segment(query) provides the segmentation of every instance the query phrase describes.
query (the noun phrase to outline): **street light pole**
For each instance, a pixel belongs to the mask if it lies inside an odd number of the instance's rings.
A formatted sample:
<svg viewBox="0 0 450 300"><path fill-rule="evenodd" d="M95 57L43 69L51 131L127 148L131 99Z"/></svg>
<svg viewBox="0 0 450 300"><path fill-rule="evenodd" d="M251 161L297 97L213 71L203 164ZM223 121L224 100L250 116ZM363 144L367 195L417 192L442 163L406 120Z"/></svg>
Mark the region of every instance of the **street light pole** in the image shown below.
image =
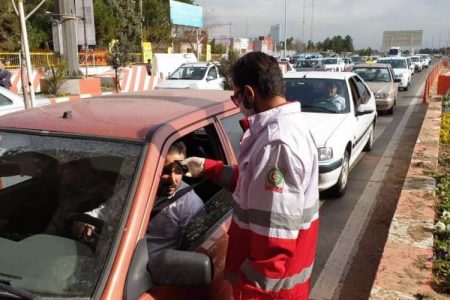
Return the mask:
<svg viewBox="0 0 450 300"><path fill-rule="evenodd" d="M287 0L285 0L285 24L284 41L284 58L286 58L287 47L286 42L287 44Z"/></svg>
<svg viewBox="0 0 450 300"><path fill-rule="evenodd" d="M27 82L30 95L30 99L31 101L30 106L33 107L35 102L35 97L34 88L31 82L32 77L31 60L29 48L25 18L25 15L23 3L24 0L17 0L18 6L18 10L20 21L22 37L23 46L26 63L27 75Z"/></svg>
<svg viewBox="0 0 450 300"><path fill-rule="evenodd" d="M88 56L87 36L86 27L86 23L85 6L85 0L82 1L83 11L83 16L82 14L83 22L84 39L85 57L85 76L88 76L88 68L87 64Z"/></svg>

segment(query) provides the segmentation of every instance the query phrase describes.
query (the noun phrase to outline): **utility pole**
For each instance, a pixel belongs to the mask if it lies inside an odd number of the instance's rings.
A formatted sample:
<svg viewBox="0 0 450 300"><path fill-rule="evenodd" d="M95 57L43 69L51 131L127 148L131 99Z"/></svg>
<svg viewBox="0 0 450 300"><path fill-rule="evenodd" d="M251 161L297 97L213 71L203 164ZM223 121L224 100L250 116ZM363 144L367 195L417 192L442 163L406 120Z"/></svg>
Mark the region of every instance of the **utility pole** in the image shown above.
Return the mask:
<svg viewBox="0 0 450 300"><path fill-rule="evenodd" d="M34 88L31 81L32 77L31 60L27 33L26 24L26 20L24 8L23 4L24 0L17 0L18 12L20 21L23 46L24 53L26 62L27 76L27 83L31 101L30 106L32 108L35 102L35 97ZM27 108L27 103L25 103L25 107ZM39 6L44 2L43 0ZM23 81L22 84L26 84Z"/></svg>
<svg viewBox="0 0 450 300"><path fill-rule="evenodd" d="M302 19L302 43L305 43L305 37L304 39L305 35L305 0L303 0L303 7L302 16L303 14Z"/></svg>
<svg viewBox="0 0 450 300"><path fill-rule="evenodd" d="M79 69L78 50L76 30L76 19L74 1L68 0L59 0L59 7L60 11L57 13L60 17L60 21L62 24L63 39L64 55L68 63L69 74L72 76L74 75L78 75Z"/></svg>
<svg viewBox="0 0 450 300"><path fill-rule="evenodd" d="M86 28L86 24L85 5L85 0L83 0L82 4L83 8L83 16L82 14L83 22L84 40L85 56L84 61L85 59L85 75L87 78L88 74L88 65L87 67L88 54L87 35Z"/></svg>
<svg viewBox="0 0 450 300"><path fill-rule="evenodd" d="M311 2L312 6L311 15L311 32L310 39L312 43L313 40L313 25L314 9L314 0L312 0L312 4Z"/></svg>
<svg viewBox="0 0 450 300"><path fill-rule="evenodd" d="M286 43L287 45L287 0L285 0L285 23L284 40L284 58L286 58L287 47Z"/></svg>

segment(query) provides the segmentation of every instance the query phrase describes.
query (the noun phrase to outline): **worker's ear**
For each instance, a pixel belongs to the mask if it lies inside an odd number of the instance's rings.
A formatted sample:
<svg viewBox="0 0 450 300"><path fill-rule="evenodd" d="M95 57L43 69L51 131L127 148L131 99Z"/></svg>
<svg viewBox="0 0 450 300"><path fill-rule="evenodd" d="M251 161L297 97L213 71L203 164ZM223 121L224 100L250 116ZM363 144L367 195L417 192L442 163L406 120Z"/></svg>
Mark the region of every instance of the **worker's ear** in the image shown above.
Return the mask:
<svg viewBox="0 0 450 300"><path fill-rule="evenodd" d="M245 85L244 87L243 98L243 105L246 109L250 109L254 108L255 102L255 93L254 89L250 86L249 85Z"/></svg>

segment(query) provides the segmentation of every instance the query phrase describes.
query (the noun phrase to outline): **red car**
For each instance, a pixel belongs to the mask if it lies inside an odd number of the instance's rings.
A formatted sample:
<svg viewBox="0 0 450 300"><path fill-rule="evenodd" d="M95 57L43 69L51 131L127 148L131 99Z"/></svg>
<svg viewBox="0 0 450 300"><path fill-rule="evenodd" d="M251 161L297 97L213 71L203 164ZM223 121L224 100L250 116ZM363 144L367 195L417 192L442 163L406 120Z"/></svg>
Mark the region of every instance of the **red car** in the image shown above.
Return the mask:
<svg viewBox="0 0 450 300"><path fill-rule="evenodd" d="M222 278L228 238L226 232L231 221L232 194L211 182L193 178L189 183L204 203L204 210L192 219L185 228L177 249L166 251L156 259L149 259L145 237L154 204L166 154L171 144L180 139L187 145L187 155L203 156L235 164L241 132L238 121L241 117L239 111L229 99L230 93L225 91L163 90L136 94L126 94L62 103L15 113L0 117L0 298L14 298L18 295L29 295L46 298L123 299L231 299L231 286ZM76 221L90 225L91 234L74 235L73 230ZM80 177L74 177L66 170L81 165L84 170ZM83 212L94 210L102 206L102 217L93 217Z"/></svg>

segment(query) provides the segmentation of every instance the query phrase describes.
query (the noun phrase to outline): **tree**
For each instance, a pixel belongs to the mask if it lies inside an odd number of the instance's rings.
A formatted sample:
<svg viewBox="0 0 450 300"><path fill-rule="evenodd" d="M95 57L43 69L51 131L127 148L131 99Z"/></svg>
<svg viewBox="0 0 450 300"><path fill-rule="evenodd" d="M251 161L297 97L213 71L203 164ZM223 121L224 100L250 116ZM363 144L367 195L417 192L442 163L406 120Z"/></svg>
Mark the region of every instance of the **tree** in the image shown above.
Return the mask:
<svg viewBox="0 0 450 300"><path fill-rule="evenodd" d="M313 43L310 39L307 43L307 50L311 50L315 49L314 41Z"/></svg>
<svg viewBox="0 0 450 300"><path fill-rule="evenodd" d="M354 51L353 40L351 37L352 36L346 35L344 39L344 48L343 50L348 52L352 52Z"/></svg>
<svg viewBox="0 0 450 300"><path fill-rule="evenodd" d="M170 10L169 1L159 0L143 0L143 16L144 20L143 24L144 30L144 39L149 41L153 43L156 48L160 45L163 44L167 45L173 43L172 30L172 25L170 21ZM178 0L182 2L189 4L193 4L193 0Z"/></svg>
<svg viewBox="0 0 450 300"><path fill-rule="evenodd" d="M211 45L211 52L215 54L222 54L226 52L226 46L222 44L216 44L216 40L213 38L210 43Z"/></svg>
<svg viewBox="0 0 450 300"><path fill-rule="evenodd" d="M231 72L232 68L236 62L239 58L239 52L235 50L234 51L230 51L227 57L223 57L220 61L220 65L218 67L220 75L224 78L223 84L223 88L226 90L231 90L232 88L232 83Z"/></svg>
<svg viewBox="0 0 450 300"><path fill-rule="evenodd" d="M13 7L9 1L0 1L0 25L0 51L17 51L20 47L18 41L20 41L20 31L19 20L17 16L14 11Z"/></svg>
<svg viewBox="0 0 450 300"><path fill-rule="evenodd" d="M294 50L294 39L292 36L286 40L286 46L287 50Z"/></svg>

